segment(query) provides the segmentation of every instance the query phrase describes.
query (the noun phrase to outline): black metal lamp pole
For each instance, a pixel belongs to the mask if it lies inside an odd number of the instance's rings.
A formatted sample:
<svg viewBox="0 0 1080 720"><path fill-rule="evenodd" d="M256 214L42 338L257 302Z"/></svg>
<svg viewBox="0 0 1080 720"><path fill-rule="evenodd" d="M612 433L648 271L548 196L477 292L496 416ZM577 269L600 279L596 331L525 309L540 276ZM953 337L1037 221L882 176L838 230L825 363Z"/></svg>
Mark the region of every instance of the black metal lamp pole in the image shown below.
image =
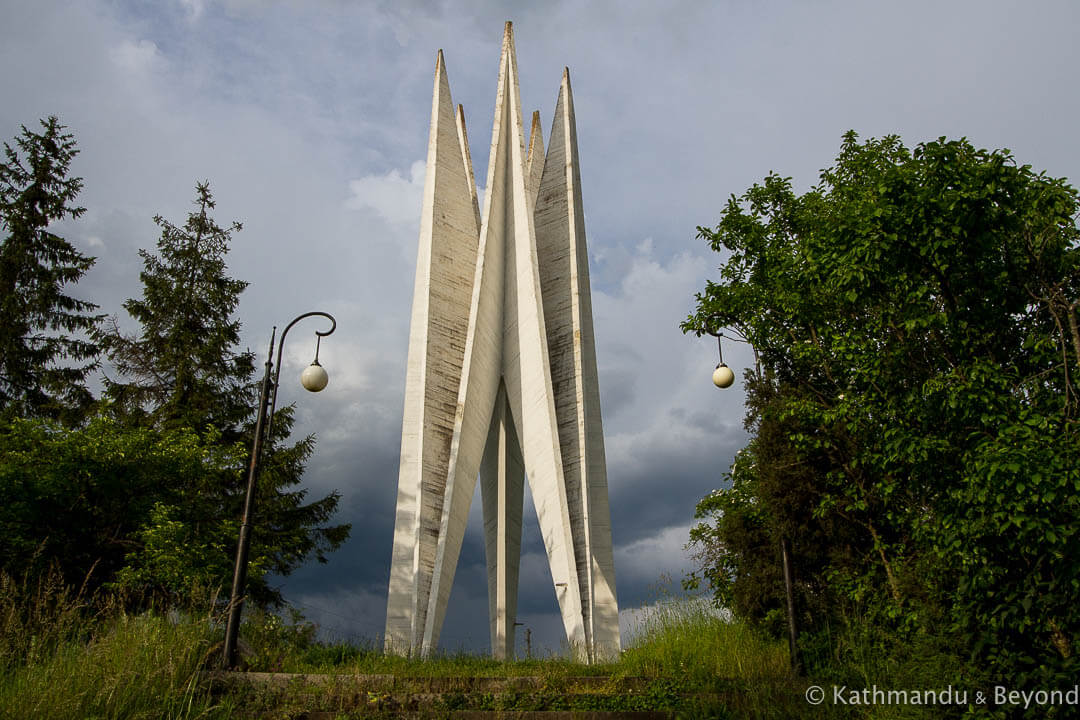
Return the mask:
<svg viewBox="0 0 1080 720"><path fill-rule="evenodd" d="M308 390L318 392L326 386L327 377L318 362L318 348L322 338L333 333L336 328L336 321L329 313L313 311L301 315L292 320L282 333L278 345L275 368L272 359L276 326L273 330L260 391L259 407L256 422L237 551L223 654L225 668L235 668L238 636L245 591L252 521L257 483L264 438L270 437L281 366L281 356L285 338L289 330L299 321L310 316L320 316L329 319L332 324L328 331L316 331L317 343L315 360L304 373L301 381Z"/></svg>

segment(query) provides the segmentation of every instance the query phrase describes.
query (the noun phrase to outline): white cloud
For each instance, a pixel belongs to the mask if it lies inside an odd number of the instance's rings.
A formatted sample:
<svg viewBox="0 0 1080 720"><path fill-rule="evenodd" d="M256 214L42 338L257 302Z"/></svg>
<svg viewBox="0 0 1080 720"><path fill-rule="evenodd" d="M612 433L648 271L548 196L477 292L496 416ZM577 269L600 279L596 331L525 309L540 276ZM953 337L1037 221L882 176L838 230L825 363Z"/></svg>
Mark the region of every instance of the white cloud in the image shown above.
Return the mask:
<svg viewBox="0 0 1080 720"><path fill-rule="evenodd" d="M153 41L145 39L137 40L125 39L108 51L109 58L115 66L125 72L133 74L141 74L150 73L159 68L163 60L158 47Z"/></svg>
<svg viewBox="0 0 1080 720"><path fill-rule="evenodd" d="M666 528L651 536L630 543L615 549L615 561L619 580L634 578L634 585L652 585L655 595L660 595L666 592L666 584L678 584L688 571L692 569L692 562L685 547L689 539L690 525L679 525Z"/></svg>
<svg viewBox="0 0 1080 720"><path fill-rule="evenodd" d="M180 5L186 10L189 20L196 21L201 18L205 10L207 4L206 0L179 0Z"/></svg>
<svg viewBox="0 0 1080 720"><path fill-rule="evenodd" d="M722 393L713 387L710 379L717 353L714 339L682 334L678 324L694 309L693 293L704 285L713 258L682 252L663 260L657 257L654 240L645 239L630 257L611 257L624 268L619 286L610 292L593 292L593 297L609 475L616 479L637 471L644 456L688 460L708 456L720 461L719 449L742 440L741 422L744 396L740 382ZM727 362L740 374L749 361L749 349L738 345L725 348Z"/></svg>
<svg viewBox="0 0 1080 720"><path fill-rule="evenodd" d="M646 238L629 257L617 251L599 258L599 272L604 275L608 261L620 266L618 286L609 291L593 290L593 303L602 391L605 404L605 431L609 434L631 428L639 430L658 421L666 422L664 410L690 403L701 404L700 392L683 390L687 380L707 377L711 369L704 357L703 343L683 334L677 325L693 310L693 293L703 286L713 260L702 255L681 252L664 259L657 256L652 238ZM622 383L605 383L605 374L620 371L625 379ZM621 409L616 413L607 410L609 395Z"/></svg>
<svg viewBox="0 0 1080 720"><path fill-rule="evenodd" d="M378 374L382 367L380 361L382 354L380 349L358 339L327 336L321 342L318 349L320 363L329 374L333 394L359 396L370 392L381 379ZM287 347L283 352L283 373L287 372L298 375L314 361L317 341L314 332L329 326L328 321L322 320L323 326L316 326L313 319L308 327L301 328L297 325L296 338L290 333Z"/></svg>
<svg viewBox="0 0 1080 720"><path fill-rule="evenodd" d="M409 177L405 178L396 168L383 175L370 175L349 181L349 196L345 203L345 207L351 210L372 209L389 224L401 227L417 227L419 218L426 166L423 161L417 161L411 164Z"/></svg>

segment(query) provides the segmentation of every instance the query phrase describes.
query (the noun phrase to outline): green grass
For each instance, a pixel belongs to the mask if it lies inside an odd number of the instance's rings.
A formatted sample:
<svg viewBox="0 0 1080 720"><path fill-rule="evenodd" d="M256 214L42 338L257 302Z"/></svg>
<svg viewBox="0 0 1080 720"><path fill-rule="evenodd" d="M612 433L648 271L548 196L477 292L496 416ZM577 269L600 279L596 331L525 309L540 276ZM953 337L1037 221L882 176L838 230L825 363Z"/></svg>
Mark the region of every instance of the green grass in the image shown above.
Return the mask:
<svg viewBox="0 0 1080 720"><path fill-rule="evenodd" d="M288 619L264 613L250 613L241 634L251 648L249 670L338 675L391 675L408 684L430 678L504 678L526 676L542 678L535 689L501 693L446 693L447 708L496 709L676 709L681 717L724 718L872 718L933 717L907 708L849 708L807 705L802 692L814 681L791 677L786 644L720 615L703 601L684 598L664 601L645 609L618 662L591 666L556 657L506 662L475 655L449 654L421 660L385 655L376 644L326 644L316 641L316 628L296 615ZM143 718L223 718L299 712L314 700L330 710L347 707L349 684L341 682L338 695L298 683L268 691L220 684L201 671L218 668L222 633L221 619L207 613L127 612L119 598L105 595L91 598L49 579L28 588L0 576L0 716L26 719ZM817 683L828 688L834 682L851 682L853 686L892 685L882 673L898 676L918 687L929 681L927 663L944 654L940 648L912 647L907 664L882 664L880 638L849 633L843 642L830 642L844 655L816 671ZM569 691L573 677L606 675L616 679L586 691ZM629 693L618 679L643 676ZM933 670L933 675L952 674L954 667Z"/></svg>
<svg viewBox="0 0 1080 720"><path fill-rule="evenodd" d="M314 642L314 629L294 617L291 623L272 616L251 616L245 637L254 647L252 670L345 675L391 675L400 680L435 678L501 678L527 676L542 678L539 690L498 695L483 699L462 695L460 708L513 710L573 708L637 710L655 708L678 709L680 717L757 718L819 717L803 700L804 683L791 677L786 643L768 638L745 624L728 620L700 599L671 599L642 610L636 632L624 641L627 646L617 663L585 665L560 657L502 662L474 655L453 654L421 659L385 655L376 646L325 645ZM563 693L572 678L592 675L648 678L640 690L627 695L615 681L586 693ZM281 707L305 694L325 691L297 686L291 690L292 696L280 696L262 707Z"/></svg>
<svg viewBox="0 0 1080 720"><path fill-rule="evenodd" d="M359 646L343 644L323 645L314 640L315 628L295 616L289 622L271 614L253 614L245 626L244 637L255 651L248 664L251 670L303 673L391 674L400 677L505 677L534 676L556 678L596 675L672 677L689 686L710 687L717 679L746 681L787 677L790 673L787 646L781 641L768 639L746 625L723 618L705 601L684 598L664 602L642 610L640 625L617 663L585 665L561 657L505 662L471 654L439 654L425 660L386 655L372 643Z"/></svg>
<svg viewBox="0 0 1080 720"><path fill-rule="evenodd" d="M125 612L115 598L104 596L86 598L50 577L30 587L0 576L0 706L5 717L56 720L98 718L204 718L227 717L232 713L228 699L213 699L198 677L217 636L208 617L169 615L151 612L135 615Z"/></svg>
<svg viewBox="0 0 1080 720"><path fill-rule="evenodd" d="M197 672L212 642L207 624L189 621L174 623L158 615L145 614L136 616L122 616L102 623L85 643L70 639L58 644L50 656L8 672L0 680L0 706L13 717L81 720L85 718L194 718L227 716L227 707L220 707L199 684Z"/></svg>
<svg viewBox="0 0 1080 720"><path fill-rule="evenodd" d="M603 665L584 665L562 658L501 662L475 655L451 654L419 659L384 655L376 645L323 645L314 641L313 627L251 617L247 636L263 649L276 648L277 666L261 665L251 669L304 673L392 675L399 679L540 677L543 681L541 691L499 695L479 700L462 695L458 708L539 709L676 709L678 717L753 720L783 720L801 718L887 720L935 718L956 715L959 708L896 706L847 707L833 704L809 705L804 694L809 685L819 685L830 693L833 684L853 687L932 688L948 685L979 687L974 681L967 681L947 648L919 641L901 648L891 647L885 634L865 620L852 616L839 636L818 638L824 642L813 662L814 678L792 677L786 641L769 637L745 623L730 620L701 599L668 597L664 601L643 609L635 632L626 639L619 662ZM590 675L649 678L642 691L631 697L619 692L616 684L568 699L559 695L569 679ZM297 687L293 701L305 691Z"/></svg>
<svg viewBox="0 0 1080 720"><path fill-rule="evenodd" d="M766 638L761 633L742 623L732 621L718 613L710 604L700 599L681 598L667 601L643 610L639 626L624 652L619 664L620 670L627 674L675 677L692 686L707 687L719 680L759 681L765 679L787 678L791 672L787 647L784 642Z"/></svg>

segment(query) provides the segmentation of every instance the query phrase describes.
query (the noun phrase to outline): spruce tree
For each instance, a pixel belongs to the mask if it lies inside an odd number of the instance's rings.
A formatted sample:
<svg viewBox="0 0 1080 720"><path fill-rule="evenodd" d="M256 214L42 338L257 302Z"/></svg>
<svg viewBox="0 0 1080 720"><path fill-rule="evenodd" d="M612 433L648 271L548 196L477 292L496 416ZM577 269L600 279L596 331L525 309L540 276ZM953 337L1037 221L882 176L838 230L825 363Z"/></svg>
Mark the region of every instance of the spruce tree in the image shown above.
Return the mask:
<svg viewBox="0 0 1080 720"><path fill-rule="evenodd" d="M255 367L253 353L234 350L239 343L240 322L232 317L248 283L227 277L225 258L233 232L243 229L238 221L223 229L207 212L216 207L207 182L196 184L195 209L180 228L158 215L153 220L161 229L156 254L144 249L138 251L145 267L139 276L143 286L142 298L125 300L123 307L142 328L137 336L123 335L114 319L100 340L119 375L128 378L127 382L106 378L107 393L124 415L164 428L189 427L202 434L211 426L221 432L226 441L236 441L240 425L250 413L255 400L252 379Z"/></svg>
<svg viewBox="0 0 1080 720"><path fill-rule="evenodd" d="M85 209L74 204L83 184L81 177L68 177L70 162L78 152L74 138L53 115L39 122L44 130L38 134L23 126L14 147L4 142L4 160L0 165L0 230L4 236L0 248L0 410L9 415L77 420L92 401L84 380L98 365L99 348L90 337L102 316L90 314L98 305L66 295L65 287L78 282L96 261L50 230L54 222L81 216Z"/></svg>
<svg viewBox="0 0 1080 720"><path fill-rule="evenodd" d="M129 425L148 425L165 430L189 428L214 445L248 448L252 445L257 384L254 354L238 351L240 322L233 317L246 282L227 277L225 259L233 233L242 229L239 222L221 228L208 213L215 207L208 182L196 184L195 209L181 228L157 215L154 222L162 229L155 254L143 249L142 298L125 301L124 307L142 328L137 335L123 335L115 320L100 338L120 378L106 378L107 392L113 410ZM349 525L327 526L340 500L337 492L308 503L305 490L296 488L304 473L304 464L314 449L314 438L310 436L290 446L287 442L294 421L291 405L275 412L272 437L268 438L260 476L249 583L250 597L258 604L279 604L281 596L266 583L267 573L286 575L312 556L325 563L325 553L338 547L348 537ZM245 461L216 477L171 489L163 514L169 516L172 536L184 536L184 547L229 554L234 550L246 470L247 452L240 452ZM153 586L153 566L160 560L137 552L132 555L133 571L126 576L142 578ZM221 565L220 584L226 588L230 579L231 559Z"/></svg>

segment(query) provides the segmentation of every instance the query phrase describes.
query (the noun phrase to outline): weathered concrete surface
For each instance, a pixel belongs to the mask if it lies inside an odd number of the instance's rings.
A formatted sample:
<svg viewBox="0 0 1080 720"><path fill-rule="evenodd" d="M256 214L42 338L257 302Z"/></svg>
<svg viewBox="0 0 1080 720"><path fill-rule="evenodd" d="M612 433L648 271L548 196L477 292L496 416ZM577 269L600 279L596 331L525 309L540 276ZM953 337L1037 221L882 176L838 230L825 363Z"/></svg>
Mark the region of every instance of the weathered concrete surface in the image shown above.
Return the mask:
<svg viewBox="0 0 1080 720"><path fill-rule="evenodd" d="M427 654L437 647L478 475L481 483L489 580L492 650L495 657L513 657L524 477L528 477L568 641L582 660L617 656L619 640L606 477L574 115L568 72L564 74L546 158L538 112L534 116L526 155L512 26L508 22L503 41L483 212L479 211L462 109L453 112L441 51L438 57L409 352L397 517L387 616L386 649L394 652Z"/></svg>
<svg viewBox="0 0 1080 720"><path fill-rule="evenodd" d="M455 117L442 51L437 58L409 346L394 544L390 576L385 643L388 650L408 653L416 644L417 629L423 627L429 608L429 591L437 553L454 424L476 259L478 231L475 194L463 128Z"/></svg>
<svg viewBox="0 0 1080 720"><path fill-rule="evenodd" d="M498 392L480 471L480 476L487 563L492 655L498 659L514 658L514 624L516 617L522 526L524 476L524 462L521 456L521 446L511 416L505 385L501 383Z"/></svg>
<svg viewBox="0 0 1080 720"><path fill-rule="evenodd" d="M558 432L573 536L575 567L581 580L581 606L591 610L586 616L586 643L600 659L617 657L620 650L612 542L594 332L575 117L568 68L564 70L535 209L535 227L551 373L558 421Z"/></svg>

